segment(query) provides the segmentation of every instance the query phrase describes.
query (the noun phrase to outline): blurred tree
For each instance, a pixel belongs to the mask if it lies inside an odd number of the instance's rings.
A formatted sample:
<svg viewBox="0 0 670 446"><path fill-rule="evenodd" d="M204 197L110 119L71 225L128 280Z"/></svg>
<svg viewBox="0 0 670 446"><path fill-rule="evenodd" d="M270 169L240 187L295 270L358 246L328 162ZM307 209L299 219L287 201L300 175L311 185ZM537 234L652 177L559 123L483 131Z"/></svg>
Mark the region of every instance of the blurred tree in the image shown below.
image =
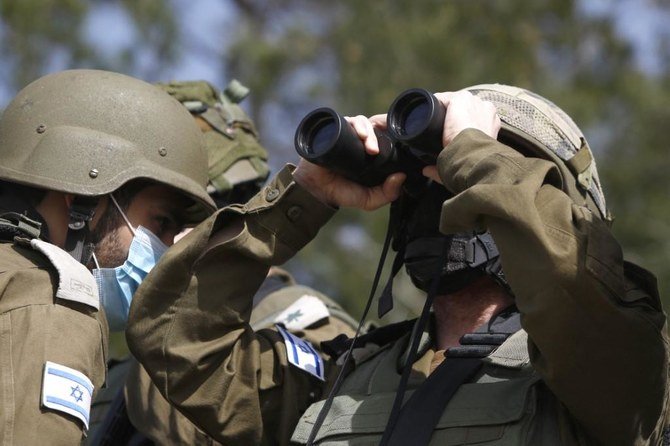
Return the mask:
<svg viewBox="0 0 670 446"><path fill-rule="evenodd" d="M109 0L23 0L0 2L0 55L3 61L1 71L4 82L16 91L44 73L64 67L109 69L133 74L146 79L154 79L166 65L174 60L178 29L170 3L163 0L123 1L119 4L137 31L138 41L118 50L122 57L111 59L101 54L87 38L84 31L89 14L96 8L109 6ZM102 35L110 33L110 29L95 29L95 33ZM151 64L146 63L147 58L151 58Z"/></svg>

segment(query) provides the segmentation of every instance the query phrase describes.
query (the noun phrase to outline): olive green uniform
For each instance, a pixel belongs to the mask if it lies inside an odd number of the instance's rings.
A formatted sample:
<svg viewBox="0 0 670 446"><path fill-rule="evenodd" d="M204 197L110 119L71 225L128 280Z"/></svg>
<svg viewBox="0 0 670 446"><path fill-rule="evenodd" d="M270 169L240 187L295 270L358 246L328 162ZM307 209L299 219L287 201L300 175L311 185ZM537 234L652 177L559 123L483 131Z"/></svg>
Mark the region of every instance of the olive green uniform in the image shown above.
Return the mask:
<svg viewBox="0 0 670 446"><path fill-rule="evenodd" d="M199 445L210 445L219 444L199 429L171 405L160 393L142 366L132 356L122 361L115 361L109 370L108 382L93 404L90 439L101 438L98 431L104 424L109 409L121 388L124 396L128 419L139 432L157 444L166 445L180 444ZM292 331L297 335L309 340L318 348L321 341L329 340L340 334L351 336L355 333L356 322L336 303L321 293L308 287L296 284L290 274L278 268L272 268L269 275L254 298L255 302L251 318L251 325L255 330L272 326L287 309L294 308L294 314L308 316L310 309L296 302L304 296L315 296L329 314L315 321L307 320L304 327Z"/></svg>
<svg viewBox="0 0 670 446"><path fill-rule="evenodd" d="M55 265L43 254L23 243L1 242L0 247L0 445L74 445L80 442L86 430L83 421L62 411L45 407L41 404L46 361L68 367L87 376L96 390L105 382L106 350L108 330L103 312L87 304L55 296L59 291L59 273ZM72 398L78 397L73 389Z"/></svg>
<svg viewBox="0 0 670 446"><path fill-rule="evenodd" d="M526 346L532 369L518 369L537 376L537 380L507 390L488 402L510 399L524 415L538 407L551 407L534 417L490 416L506 429L522 419L529 424L525 434L517 430L514 439L479 436L487 444L553 444L559 434L561 444L659 445L668 405L668 343L665 318L651 275L636 267L624 266L621 249L605 224L586 208L575 204L560 189L555 163L526 157L475 130L465 130L438 157L438 170L447 188L457 195L443 204L440 229L446 234L483 227L489 228L500 251L504 270L522 316L521 323L528 337ZM323 396L337 371L332 361L327 363L325 384L289 363L281 336L275 330L252 331L248 325L252 296L270 265L282 263L303 247L334 212L292 181L289 169L283 171L249 203L224 210L195 229L186 241L170 250L138 291L131 313L128 336L130 346L169 400L218 441L230 444L288 444L295 429L297 441L306 426L296 426L301 412ZM443 425L466 429L447 444L469 444L485 421L469 422L483 411L450 410L460 399L458 392L443 414ZM357 386L367 369L365 360L345 380L344 391L359 392L353 399L364 408L380 391L392 392L396 389ZM382 348L368 360L393 367L401 343ZM376 444L380 436L362 433L333 439L334 443ZM359 410L340 427L352 427L375 414ZM480 395L487 395L487 383L464 384L474 387ZM558 432L540 429L550 417ZM476 408L487 407L484 396L476 401ZM421 358L415 365L426 374ZM233 280L244 273L245 281Z"/></svg>
<svg viewBox="0 0 670 446"><path fill-rule="evenodd" d="M132 361L124 391L129 418L138 429L158 444L184 444L195 445L220 444L205 434L167 402L152 382L143 367L136 361ZM316 346L322 341L331 339L341 333L352 337L355 331L354 321L342 311L340 307L325 296L307 287L294 284L277 290L263 298L252 312L251 324L255 329L272 325L277 316L303 295L317 295L328 307L330 314L327 320L320 320L307 326L304 330L293 332L309 340ZM270 277L280 279L277 274ZM282 279L289 277L282 274Z"/></svg>

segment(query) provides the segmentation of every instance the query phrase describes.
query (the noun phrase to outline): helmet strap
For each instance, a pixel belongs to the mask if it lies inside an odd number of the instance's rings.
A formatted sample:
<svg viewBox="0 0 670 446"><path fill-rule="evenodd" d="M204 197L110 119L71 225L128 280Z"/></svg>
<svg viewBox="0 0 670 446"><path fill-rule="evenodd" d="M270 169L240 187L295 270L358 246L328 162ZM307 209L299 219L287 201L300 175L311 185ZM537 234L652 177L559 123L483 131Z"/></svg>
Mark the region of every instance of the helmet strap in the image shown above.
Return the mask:
<svg viewBox="0 0 670 446"><path fill-rule="evenodd" d="M75 259L86 266L89 262L93 252L94 244L89 242L90 229L88 223L93 219L98 202L98 197L75 196L69 211L69 215L68 230L65 243L65 250Z"/></svg>

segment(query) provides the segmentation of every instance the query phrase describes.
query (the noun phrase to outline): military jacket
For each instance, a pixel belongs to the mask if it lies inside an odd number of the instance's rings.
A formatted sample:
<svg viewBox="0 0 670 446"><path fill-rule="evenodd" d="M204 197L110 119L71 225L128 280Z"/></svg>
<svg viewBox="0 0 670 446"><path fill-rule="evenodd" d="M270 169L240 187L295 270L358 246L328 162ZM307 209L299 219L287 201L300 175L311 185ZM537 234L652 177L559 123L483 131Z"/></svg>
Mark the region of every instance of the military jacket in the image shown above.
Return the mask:
<svg viewBox="0 0 670 446"><path fill-rule="evenodd" d="M542 425L548 416L558 431L546 430L546 440L539 443L527 438L519 444L548 444L659 445L668 408L668 345L666 321L652 276L640 268L624 264L622 251L606 224L563 194L556 165L542 159L528 158L472 128L458 135L438 157L438 171L446 187L456 195L444 203L439 227L444 234L487 227L495 239L525 332L531 371L539 381L523 385L514 379L508 395L516 408L488 420L504 431L517 420ZM293 182L288 168L247 204L224 209L190 233L187 242L170 250L139 289L130 317L128 343L168 399L217 440L227 444L289 444L303 439L296 430L300 415L324 396L339 368L333 360L325 362L324 382L290 363L282 336L274 329L253 332L248 322L253 294L271 265L283 263L311 240L334 212ZM469 427L478 411L464 412L461 426L447 412L468 407L456 398L446 407L444 422L452 427ZM550 407L559 409L530 420L510 413L538 405L548 391ZM342 422L352 432L365 416L356 411ZM367 444L365 438L345 434L336 444ZM479 408L497 399L482 396L473 402ZM450 444L468 444L468 436L456 435ZM376 397L377 391L359 397L362 406ZM353 381L364 372L352 371L343 386ZM487 444L510 444L491 436ZM381 361L392 359L391 353L374 357ZM243 274L247 281L234 280Z"/></svg>
<svg viewBox="0 0 670 446"><path fill-rule="evenodd" d="M89 439L85 444L94 444L107 434L107 441L120 441L115 437L109 437L118 432L117 436L138 441L138 435L143 435L158 445L213 445L220 444L201 431L162 396L142 366L132 356L120 361L112 361L106 385L94 402ZM273 267L254 298L254 308L251 315L251 325L254 330L270 327L278 322L285 321L292 332L307 339L318 349L321 341L327 341L340 334L353 336L357 323L335 302L323 294L311 288L297 284L289 272ZM125 408L119 410L112 402L119 397L124 398ZM114 419L108 417L122 417L125 413L127 418L110 425ZM108 414L109 407L115 408L120 413ZM99 429L110 429L107 433L98 432ZM133 424L122 427L124 422ZM129 429L138 431L129 433Z"/></svg>
<svg viewBox="0 0 670 446"><path fill-rule="evenodd" d="M24 240L20 243L0 242L0 443L4 445L78 445L88 430L90 400L105 380L108 327L102 310L98 308L97 287L91 274L64 251L45 242Z"/></svg>

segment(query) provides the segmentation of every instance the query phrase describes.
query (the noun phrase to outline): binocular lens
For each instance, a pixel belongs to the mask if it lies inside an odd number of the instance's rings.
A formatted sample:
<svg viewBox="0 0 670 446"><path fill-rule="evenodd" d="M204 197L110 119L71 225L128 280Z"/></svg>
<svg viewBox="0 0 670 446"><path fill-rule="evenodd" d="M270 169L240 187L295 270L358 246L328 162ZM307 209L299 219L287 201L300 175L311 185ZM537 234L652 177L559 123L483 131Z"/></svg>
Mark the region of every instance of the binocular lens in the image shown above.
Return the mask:
<svg viewBox="0 0 670 446"><path fill-rule="evenodd" d="M431 116L431 109L429 104L419 99L412 101L403 112L404 117L401 119L402 125L400 130L403 135L408 136L415 136L424 130Z"/></svg>
<svg viewBox="0 0 670 446"><path fill-rule="evenodd" d="M325 118L315 123L315 124L308 138L307 150L312 154L316 155L320 155L327 151L333 144L338 134L338 125L331 119Z"/></svg>
<svg viewBox="0 0 670 446"><path fill-rule="evenodd" d="M328 154L328 153L336 144L340 135L340 127L341 129L340 117L333 110L326 108L322 108L314 111L306 116L300 124L296 132L295 141L296 148L302 156L312 160Z"/></svg>
<svg viewBox="0 0 670 446"><path fill-rule="evenodd" d="M413 150L415 155L428 164L434 163L436 155L442 150L442 142L441 138L446 110L436 97L425 89L409 89L399 95L389 109L387 120L389 133L394 140L409 146L410 150Z"/></svg>

